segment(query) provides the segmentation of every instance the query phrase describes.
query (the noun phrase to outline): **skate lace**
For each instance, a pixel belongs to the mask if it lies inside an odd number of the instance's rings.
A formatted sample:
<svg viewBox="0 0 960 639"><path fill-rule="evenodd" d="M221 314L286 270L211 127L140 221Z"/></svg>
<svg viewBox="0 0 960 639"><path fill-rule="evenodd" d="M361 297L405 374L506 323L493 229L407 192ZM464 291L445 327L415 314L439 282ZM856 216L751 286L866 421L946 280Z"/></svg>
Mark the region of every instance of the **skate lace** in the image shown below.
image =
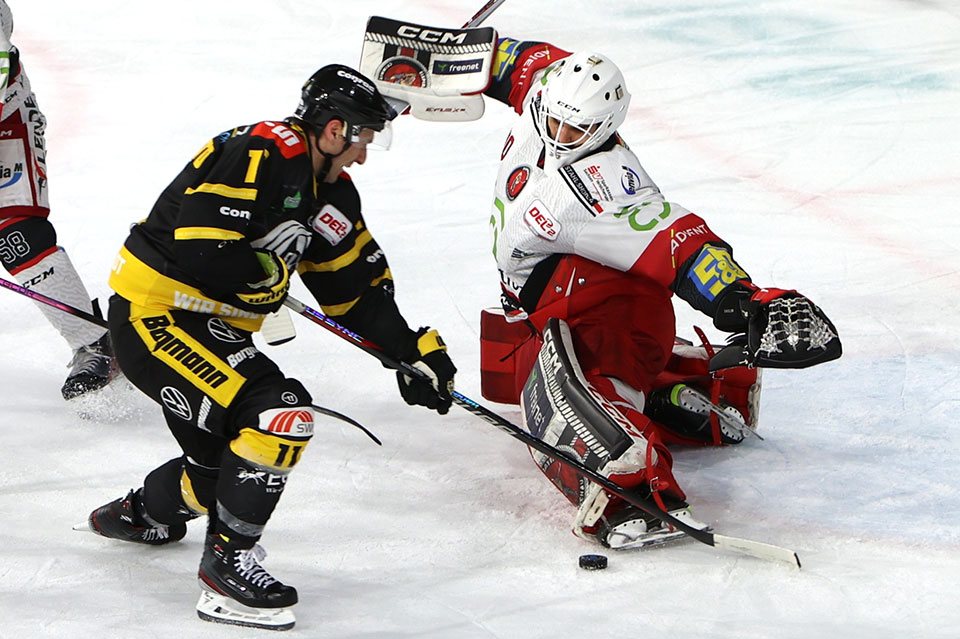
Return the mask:
<svg viewBox="0 0 960 639"><path fill-rule="evenodd" d="M164 526L151 526L143 529L141 536L144 541L152 541L160 539L166 539L170 537L168 527Z"/></svg>
<svg viewBox="0 0 960 639"><path fill-rule="evenodd" d="M247 550L237 550L234 561L235 568L240 576L253 585L262 588L266 588L278 581L258 563L266 557L266 552L261 545L257 545L252 548Z"/></svg>

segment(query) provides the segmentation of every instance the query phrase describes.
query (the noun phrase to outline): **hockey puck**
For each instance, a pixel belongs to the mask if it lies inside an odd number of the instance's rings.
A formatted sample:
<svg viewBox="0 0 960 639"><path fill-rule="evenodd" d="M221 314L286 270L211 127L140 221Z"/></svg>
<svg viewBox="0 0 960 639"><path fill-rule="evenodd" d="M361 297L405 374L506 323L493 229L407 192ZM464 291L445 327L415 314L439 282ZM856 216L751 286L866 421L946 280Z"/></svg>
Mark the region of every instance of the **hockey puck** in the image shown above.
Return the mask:
<svg viewBox="0 0 960 639"><path fill-rule="evenodd" d="M579 566L586 570L598 570L605 569L608 564L608 560L606 556L598 554L586 554L579 557Z"/></svg>

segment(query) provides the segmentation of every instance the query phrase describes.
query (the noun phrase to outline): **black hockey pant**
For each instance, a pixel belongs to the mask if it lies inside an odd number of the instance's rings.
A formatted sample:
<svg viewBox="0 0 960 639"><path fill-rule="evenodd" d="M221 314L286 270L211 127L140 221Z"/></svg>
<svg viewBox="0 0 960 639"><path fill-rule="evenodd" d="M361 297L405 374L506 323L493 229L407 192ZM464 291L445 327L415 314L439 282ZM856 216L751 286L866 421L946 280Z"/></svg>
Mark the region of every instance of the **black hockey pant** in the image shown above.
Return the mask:
<svg viewBox="0 0 960 639"><path fill-rule="evenodd" d="M275 363L254 347L251 332L241 330L214 316L179 310L154 310L140 307L114 294L110 301L109 324L117 360L126 378L160 405L168 427L185 454L149 472L144 482L143 501L147 517L164 524L181 523L202 514L210 515L209 532L218 532L248 547L257 542L282 493L287 477L313 433L312 399L299 381L285 377Z"/></svg>

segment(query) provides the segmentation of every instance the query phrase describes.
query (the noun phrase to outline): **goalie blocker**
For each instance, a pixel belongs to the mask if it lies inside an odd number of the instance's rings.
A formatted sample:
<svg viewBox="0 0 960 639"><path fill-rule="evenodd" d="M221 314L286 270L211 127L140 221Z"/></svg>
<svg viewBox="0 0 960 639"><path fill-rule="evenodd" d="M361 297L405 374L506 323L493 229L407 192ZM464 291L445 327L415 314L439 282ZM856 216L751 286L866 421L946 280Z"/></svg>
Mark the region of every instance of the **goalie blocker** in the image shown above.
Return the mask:
<svg viewBox="0 0 960 639"><path fill-rule="evenodd" d="M395 102L401 102L398 113L406 110L419 119L438 121L467 121L479 119L485 110L482 93L489 85L498 33L491 27L460 29L438 28L374 16L367 23L359 68L360 72L374 80L380 92Z"/></svg>

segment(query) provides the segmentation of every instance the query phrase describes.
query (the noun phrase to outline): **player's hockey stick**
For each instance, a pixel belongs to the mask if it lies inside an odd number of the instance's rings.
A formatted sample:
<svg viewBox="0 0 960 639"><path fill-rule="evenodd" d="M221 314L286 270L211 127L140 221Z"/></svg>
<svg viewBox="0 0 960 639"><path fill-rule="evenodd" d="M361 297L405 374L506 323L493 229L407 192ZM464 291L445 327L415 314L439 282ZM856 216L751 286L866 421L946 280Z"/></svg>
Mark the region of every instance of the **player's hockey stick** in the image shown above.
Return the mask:
<svg viewBox="0 0 960 639"><path fill-rule="evenodd" d="M474 16L463 25L463 29L476 27L483 23L505 0L488 0Z"/></svg>
<svg viewBox="0 0 960 639"><path fill-rule="evenodd" d="M628 502L705 544L767 560L781 561L800 568L800 562L796 553L788 549L760 542L721 535L697 529L674 517L653 503L630 494L623 488L554 447L538 439L507 420L454 390L451 394L455 403L530 447L572 468L577 472ZM284 303L290 309L358 347L378 359L387 367L401 372L406 375L429 382L427 374L413 366L386 353L377 345L344 327L323 314L288 296Z"/></svg>
<svg viewBox="0 0 960 639"><path fill-rule="evenodd" d="M54 299L35 291L29 289L4 279L0 277L0 286L21 294L42 303L58 309L69 314L73 315L104 328L108 328L107 322L103 318Z"/></svg>

